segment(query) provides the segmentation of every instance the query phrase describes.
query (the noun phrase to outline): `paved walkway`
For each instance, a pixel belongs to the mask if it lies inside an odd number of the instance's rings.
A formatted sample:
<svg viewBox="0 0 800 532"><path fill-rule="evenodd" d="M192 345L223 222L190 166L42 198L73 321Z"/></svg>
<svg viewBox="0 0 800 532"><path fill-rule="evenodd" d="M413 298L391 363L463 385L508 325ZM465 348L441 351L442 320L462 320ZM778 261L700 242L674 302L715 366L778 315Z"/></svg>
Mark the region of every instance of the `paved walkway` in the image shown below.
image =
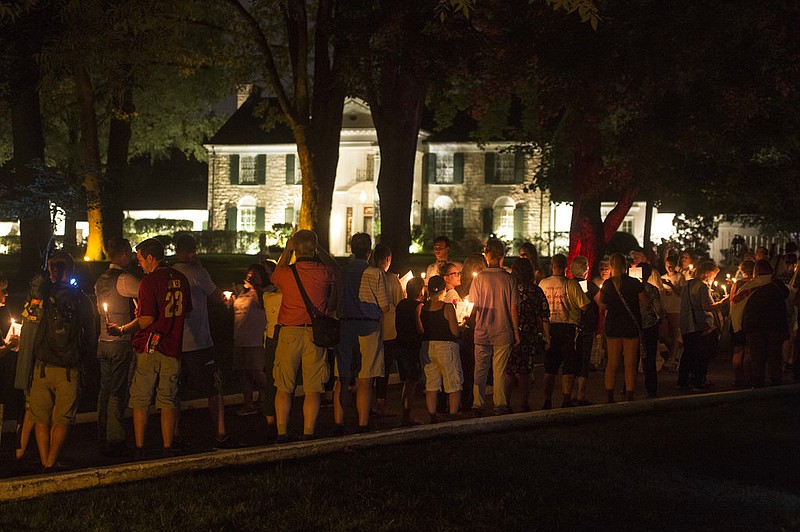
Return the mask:
<svg viewBox="0 0 800 532"><path fill-rule="evenodd" d="M42 475L36 455L36 444L32 442L24 459L18 463L13 462L14 434L4 434L1 447L0 476L8 480L0 480L0 500L37 496L49 492L70 490L168 475L176 472L285 459L340 451L348 447L384 445L413 440L468 433L508 430L543 423L572 423L604 416L614 416L743 400L758 396L800 392L800 385L733 391L730 386L730 371L725 362L714 361L708 376L715 384L713 393L699 395L680 390L676 386L677 374L666 372L659 373L659 399L645 399L605 406L602 373L597 372L590 374L588 397L595 405L590 406L475 418L466 412L456 420L445 423L429 424L422 395L417 396L413 416L422 423L418 427L400 428L400 417L396 415L372 416L372 433L330 439L333 427L331 406L324 406L320 415L317 440L276 446L260 415L236 416L236 404L227 406L228 431L245 447L236 450L214 451L212 425L206 408L198 408L199 402L189 402L181 423L184 436L193 446L182 457L161 460L158 415L154 414L148 427L147 449L149 461L135 463L129 458L110 458L99 455L93 414L84 414L72 431L61 457L65 472L57 474L58 482L52 482L54 475ZM300 434L302 427L302 398L296 398L289 433ZM537 368L536 381L530 392L530 404L537 409L542 403L541 369ZM389 388L389 405L398 409L400 385L396 384ZM637 381L637 397L645 398L642 375ZM355 411L352 407L348 417L348 427L354 429L356 424ZM552 401L556 407L561 404L560 388ZM236 403L237 395L228 398ZM519 404L516 397L511 406ZM133 435L129 428L129 443Z"/></svg>

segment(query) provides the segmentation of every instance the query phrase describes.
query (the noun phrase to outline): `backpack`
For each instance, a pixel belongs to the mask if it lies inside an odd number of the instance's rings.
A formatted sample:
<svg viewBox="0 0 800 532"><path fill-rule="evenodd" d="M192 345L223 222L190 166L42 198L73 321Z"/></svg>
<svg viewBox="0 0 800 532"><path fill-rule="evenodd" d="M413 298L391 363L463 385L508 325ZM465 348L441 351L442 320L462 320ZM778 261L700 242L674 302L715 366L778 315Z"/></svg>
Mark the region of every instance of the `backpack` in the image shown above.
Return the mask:
<svg viewBox="0 0 800 532"><path fill-rule="evenodd" d="M37 351L36 358L49 365L65 368L80 368L83 351L82 338L82 305L85 297L82 291L76 287L68 284L60 287L50 287L43 302L44 315L40 326L44 328Z"/></svg>

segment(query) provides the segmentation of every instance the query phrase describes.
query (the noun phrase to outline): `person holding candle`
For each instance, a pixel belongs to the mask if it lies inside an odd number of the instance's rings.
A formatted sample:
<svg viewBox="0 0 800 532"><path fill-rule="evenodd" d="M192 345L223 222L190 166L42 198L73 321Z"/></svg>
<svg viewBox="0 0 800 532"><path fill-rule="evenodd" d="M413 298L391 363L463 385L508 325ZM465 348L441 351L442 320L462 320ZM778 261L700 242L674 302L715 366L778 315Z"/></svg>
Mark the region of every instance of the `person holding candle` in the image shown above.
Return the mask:
<svg viewBox="0 0 800 532"><path fill-rule="evenodd" d="M123 238L113 238L106 245L110 260L109 268L99 276L94 286L98 310L102 321L98 343L97 356L100 367L100 389L98 394L97 413L98 441L101 454L108 456L123 456L129 453L125 443L124 412L127 402L130 369L135 355L131 342L131 335L112 336L106 327L110 323L129 323L133 318L133 303L138 296L140 277L132 268L132 249L128 240Z"/></svg>
<svg viewBox="0 0 800 532"><path fill-rule="evenodd" d="M460 337L459 351L464 379L464 384L462 388L462 410L471 408L473 402L474 366L475 362L474 341L475 314L470 312L463 325ZM487 267L486 260L483 254L472 254L466 258L461 271L461 283L456 289L460 297L474 306L474 302L469 300L469 292L471 285L478 273Z"/></svg>

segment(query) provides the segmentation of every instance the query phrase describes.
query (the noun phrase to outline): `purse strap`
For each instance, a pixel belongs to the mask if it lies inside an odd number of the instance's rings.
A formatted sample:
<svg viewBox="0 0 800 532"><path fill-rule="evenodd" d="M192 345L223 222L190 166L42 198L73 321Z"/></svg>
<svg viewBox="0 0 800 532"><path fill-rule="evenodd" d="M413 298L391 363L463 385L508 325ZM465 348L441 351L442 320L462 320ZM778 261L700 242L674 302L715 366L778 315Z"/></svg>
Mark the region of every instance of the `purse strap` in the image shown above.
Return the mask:
<svg viewBox="0 0 800 532"><path fill-rule="evenodd" d="M616 284L612 278L612 284L615 288L620 299L632 319L634 324L635 324L641 340L643 340L643 332L640 325L631 309L622 294L620 288ZM622 281L620 278L620 285Z"/></svg>
<svg viewBox="0 0 800 532"><path fill-rule="evenodd" d="M295 264L291 264L290 268L294 276L299 289L301 295L303 299L308 313L310 318L313 319L321 314L311 301L304 288L296 268Z"/></svg>

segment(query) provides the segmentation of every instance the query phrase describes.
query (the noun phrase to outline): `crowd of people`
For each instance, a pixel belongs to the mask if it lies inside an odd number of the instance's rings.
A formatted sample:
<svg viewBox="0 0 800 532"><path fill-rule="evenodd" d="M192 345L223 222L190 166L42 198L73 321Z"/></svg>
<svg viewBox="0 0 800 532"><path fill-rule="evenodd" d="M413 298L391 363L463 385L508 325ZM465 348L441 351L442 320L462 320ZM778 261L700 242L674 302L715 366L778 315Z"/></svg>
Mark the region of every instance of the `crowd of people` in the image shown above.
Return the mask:
<svg viewBox="0 0 800 532"><path fill-rule="evenodd" d="M15 356L15 386L24 392L25 413L19 420L17 458L23 458L33 433L44 469L54 469L76 413L84 360L96 355L100 368L97 420L99 450L106 455L145 459L145 437L152 403L159 411L163 456L171 456L191 446L181 435L180 394L189 388L207 399L217 449L234 448L239 445L227 432L223 398L224 380L210 330L208 304L215 301L233 310L233 367L244 397L236 415L260 415L278 443L318 437L316 421L328 393L333 406L333 436L370 430L370 415L386 411L389 370L396 365L402 385L400 425L418 424L412 413L418 388L424 386L425 406L431 424L465 415L483 416L529 410L534 368L543 364L542 409L553 409L560 374L562 409L590 405L586 392L590 371L603 371L606 401L615 402L619 369L623 366L621 399L633 401L638 373L644 373L646 396L658 397L658 373L663 367L677 372L677 387L701 393L714 385L707 380L708 362L727 344L731 345L734 388L782 384L784 368L793 359L798 297L797 246L791 243L771 260L766 249L759 248L719 282L720 268L710 259L699 261L668 246L662 258L638 248L627 257L617 252L593 265L584 257L552 256L548 276L532 243L524 243L509 268L504 243L490 238L481 254L468 255L462 263L451 259L448 237L436 237L433 248L436 260L418 277L391 273L392 251L363 232L351 237L352 259L343 267L320 246L313 231L299 230L288 241L277 263L269 260L249 265L238 293L223 293L197 259L197 244L190 234L175 238L175 259L167 263L163 244L155 238L137 244L135 255L127 239L114 239L107 245L111 265L94 283L95 303L69 281L74 267L71 255L59 251L49 258L47 276L37 276L31 284L20 331L10 330L0 346L0 357ZM296 389L302 383L302 435L291 435L288 427ZM127 447L124 409L132 409L134 448ZM355 406L357 426L347 427L347 410ZM3 306L8 282L0 278ZM492 386L490 411L487 388Z"/></svg>

